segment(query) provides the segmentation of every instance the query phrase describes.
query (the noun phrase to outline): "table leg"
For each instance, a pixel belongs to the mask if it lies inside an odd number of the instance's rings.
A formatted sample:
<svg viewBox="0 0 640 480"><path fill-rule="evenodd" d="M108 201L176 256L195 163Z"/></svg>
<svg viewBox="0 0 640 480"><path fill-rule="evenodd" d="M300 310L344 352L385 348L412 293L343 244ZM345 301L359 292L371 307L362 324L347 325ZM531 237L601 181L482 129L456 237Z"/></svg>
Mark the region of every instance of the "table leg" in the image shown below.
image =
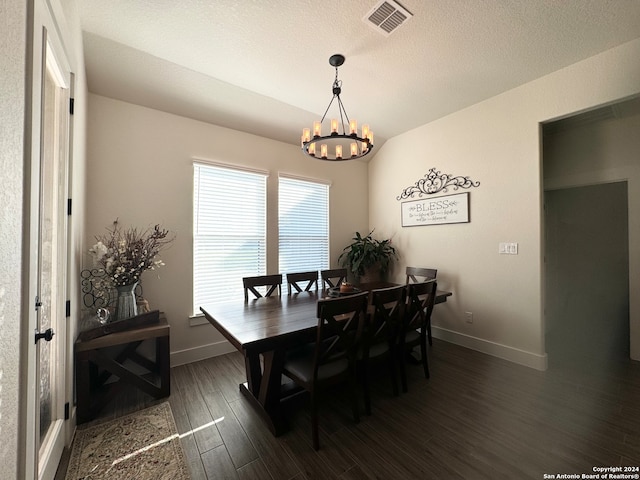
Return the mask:
<svg viewBox="0 0 640 480"><path fill-rule="evenodd" d="M271 432L277 437L286 431L286 427L280 407L281 385L281 375L285 353L281 351L263 353L264 371L262 371L258 354L252 355L245 354L245 361L248 383L240 385L240 391L250 402L266 423Z"/></svg>
<svg viewBox="0 0 640 480"><path fill-rule="evenodd" d="M259 395L261 382L262 382L262 371L259 354L245 352L245 363L247 383L247 387L251 394L257 399Z"/></svg>
<svg viewBox="0 0 640 480"><path fill-rule="evenodd" d="M89 420L91 411L91 382L90 367L87 352L83 352L76 355L76 368L77 414L77 418L78 424Z"/></svg>
<svg viewBox="0 0 640 480"><path fill-rule="evenodd" d="M285 353L279 350L263 353L264 363L264 367L262 380L258 399L268 413L273 412L279 412L281 389L281 378L284 362Z"/></svg>
<svg viewBox="0 0 640 480"><path fill-rule="evenodd" d="M156 338L156 364L160 377L160 396L162 397L170 395L170 339L169 335Z"/></svg>

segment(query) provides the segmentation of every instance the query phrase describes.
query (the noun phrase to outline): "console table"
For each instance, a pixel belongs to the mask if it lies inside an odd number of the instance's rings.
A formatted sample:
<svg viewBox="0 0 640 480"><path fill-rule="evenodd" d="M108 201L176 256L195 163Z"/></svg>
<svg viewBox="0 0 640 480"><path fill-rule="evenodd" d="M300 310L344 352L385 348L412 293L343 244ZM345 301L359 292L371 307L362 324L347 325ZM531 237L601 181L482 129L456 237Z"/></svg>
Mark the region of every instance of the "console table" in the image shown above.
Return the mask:
<svg viewBox="0 0 640 480"><path fill-rule="evenodd" d="M85 341L78 339L75 343L76 380L77 402L77 423L82 423L93 419L108 402L115 397L125 384L133 385L143 391L156 398L170 396L170 363L169 359L170 339L170 327L164 315L160 315L159 321L155 324L136 327ZM146 340L155 340L155 362L137 352L138 347ZM144 374L136 373L125 365L128 360L147 370ZM145 377L149 373L158 380L151 381ZM107 383L113 376L118 377L117 381ZM106 349L119 351L111 351L107 354Z"/></svg>

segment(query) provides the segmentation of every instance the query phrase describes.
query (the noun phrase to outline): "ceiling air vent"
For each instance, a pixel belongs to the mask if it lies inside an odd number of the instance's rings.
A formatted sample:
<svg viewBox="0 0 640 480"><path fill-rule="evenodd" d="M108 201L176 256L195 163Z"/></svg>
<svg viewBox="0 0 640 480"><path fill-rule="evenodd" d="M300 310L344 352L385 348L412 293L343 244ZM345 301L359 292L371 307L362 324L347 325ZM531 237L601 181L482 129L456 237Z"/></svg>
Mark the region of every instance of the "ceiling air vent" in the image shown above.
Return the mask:
<svg viewBox="0 0 640 480"><path fill-rule="evenodd" d="M387 37L406 21L410 19L413 15L396 2L389 0L382 0L370 11L363 17L363 21L375 30Z"/></svg>

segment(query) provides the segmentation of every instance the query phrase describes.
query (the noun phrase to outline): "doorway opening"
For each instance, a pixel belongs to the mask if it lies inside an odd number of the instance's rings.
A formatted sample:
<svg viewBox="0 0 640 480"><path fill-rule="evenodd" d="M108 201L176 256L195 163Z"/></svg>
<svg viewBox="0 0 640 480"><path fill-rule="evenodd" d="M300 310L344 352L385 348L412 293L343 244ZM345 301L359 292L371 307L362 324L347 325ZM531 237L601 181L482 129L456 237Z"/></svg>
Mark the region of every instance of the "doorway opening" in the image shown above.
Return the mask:
<svg viewBox="0 0 640 480"><path fill-rule="evenodd" d="M586 367L590 370L604 368L629 358L629 257L628 232L627 181L545 191L546 268L545 272L546 310L546 348L550 366L567 367Z"/></svg>
<svg viewBox="0 0 640 480"><path fill-rule="evenodd" d="M639 231L637 223L637 206L633 202L640 179L637 167L637 153L640 149L640 96L542 125L542 160L544 207L544 307L545 345L549 366L586 368L609 372L614 363L627 362L638 348L638 339L633 336L637 323L633 317L639 302L628 295L640 272L633 259Z"/></svg>

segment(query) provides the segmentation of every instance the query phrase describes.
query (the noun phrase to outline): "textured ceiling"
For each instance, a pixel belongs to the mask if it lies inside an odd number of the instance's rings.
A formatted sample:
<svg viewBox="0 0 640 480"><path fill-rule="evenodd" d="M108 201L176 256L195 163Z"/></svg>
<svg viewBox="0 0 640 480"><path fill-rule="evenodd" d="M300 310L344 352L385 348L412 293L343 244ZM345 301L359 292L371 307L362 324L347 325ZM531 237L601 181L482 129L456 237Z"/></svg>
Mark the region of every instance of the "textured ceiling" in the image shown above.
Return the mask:
<svg viewBox="0 0 640 480"><path fill-rule="evenodd" d="M346 55L346 63L338 70L342 84L342 100L350 117L371 124L377 151L384 140L640 36L640 0L403 0L401 4L414 16L389 36L380 35L361 20L378 3L373 0L85 0L79 2L84 38L88 85L91 92L298 145L302 128L322 116L330 100L335 71L327 61L334 52Z"/></svg>

